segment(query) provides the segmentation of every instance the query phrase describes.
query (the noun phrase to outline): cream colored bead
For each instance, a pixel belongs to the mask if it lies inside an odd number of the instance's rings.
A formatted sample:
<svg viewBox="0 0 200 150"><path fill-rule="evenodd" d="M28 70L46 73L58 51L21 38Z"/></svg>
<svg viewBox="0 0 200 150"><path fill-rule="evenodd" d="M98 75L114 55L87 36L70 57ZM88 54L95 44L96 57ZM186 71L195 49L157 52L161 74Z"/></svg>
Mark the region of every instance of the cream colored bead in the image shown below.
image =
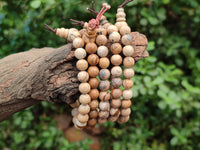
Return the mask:
<svg viewBox="0 0 200 150"><path fill-rule="evenodd" d="M116 18L125 18L126 16L127 15L123 12L119 12L116 14Z"/></svg>
<svg viewBox="0 0 200 150"><path fill-rule="evenodd" d="M85 104L81 104L78 109L79 113L82 114L88 114L90 112L90 108L88 104L84 105Z"/></svg>
<svg viewBox="0 0 200 150"><path fill-rule="evenodd" d="M109 116L109 112L107 111L100 111L99 113L99 117L102 118L108 118Z"/></svg>
<svg viewBox="0 0 200 150"><path fill-rule="evenodd" d="M135 60L131 57L125 57L123 61L123 65L127 68L132 68L134 65L135 64Z"/></svg>
<svg viewBox="0 0 200 150"><path fill-rule="evenodd" d="M110 25L107 29L108 34L111 34L113 32L117 32L118 30L118 28L114 25Z"/></svg>
<svg viewBox="0 0 200 150"><path fill-rule="evenodd" d="M131 99L133 96L132 90L123 90L123 99Z"/></svg>
<svg viewBox="0 0 200 150"><path fill-rule="evenodd" d="M57 35L63 38L67 39L69 31L69 29L61 28L57 28L56 32L56 36Z"/></svg>
<svg viewBox="0 0 200 150"><path fill-rule="evenodd" d="M89 93L90 89L91 89L89 84L87 83L81 83L79 86L79 90L82 94L86 94Z"/></svg>
<svg viewBox="0 0 200 150"><path fill-rule="evenodd" d="M124 8L121 8L121 7L117 9L117 13L122 12L124 12Z"/></svg>
<svg viewBox="0 0 200 150"><path fill-rule="evenodd" d="M110 111L110 115L113 115L111 116L118 114L119 110L119 108L111 108Z"/></svg>
<svg viewBox="0 0 200 150"><path fill-rule="evenodd" d="M124 69L124 70L123 74L126 79L129 79L133 77L135 73L133 69L131 68L128 68Z"/></svg>
<svg viewBox="0 0 200 150"><path fill-rule="evenodd" d="M85 122L80 122L77 117L75 121L77 126L80 127L85 127L87 125L87 121Z"/></svg>
<svg viewBox="0 0 200 150"><path fill-rule="evenodd" d="M84 46L84 42L82 38L78 37L77 39L76 37L73 41L73 47L76 48L82 48Z"/></svg>
<svg viewBox="0 0 200 150"><path fill-rule="evenodd" d="M79 100L81 104L87 104L91 102L91 96L90 98L89 94L82 94L79 96Z"/></svg>
<svg viewBox="0 0 200 150"><path fill-rule="evenodd" d="M121 109L121 113L119 113L123 116L129 116L131 113L131 109L129 108L125 108L127 109Z"/></svg>
<svg viewBox="0 0 200 150"><path fill-rule="evenodd" d="M119 42L121 37L119 33L117 32L112 32L109 36L109 40L114 43Z"/></svg>
<svg viewBox="0 0 200 150"><path fill-rule="evenodd" d="M69 31L67 39L68 42L73 42L74 39L78 37L82 37L81 36L78 30L74 28L70 28L72 29L69 29Z"/></svg>
<svg viewBox="0 0 200 150"><path fill-rule="evenodd" d="M85 58L87 54L85 50L86 49L81 48L77 48L75 51L75 57L78 59L84 59Z"/></svg>
<svg viewBox="0 0 200 150"><path fill-rule="evenodd" d="M106 57L108 54L108 48L105 46L100 46L99 48L98 46L97 53L99 57Z"/></svg>
<svg viewBox="0 0 200 150"><path fill-rule="evenodd" d="M111 71L111 75L115 76L113 77L117 77L121 76L122 72L122 71L121 67L117 66L116 66L112 68Z"/></svg>
<svg viewBox="0 0 200 150"><path fill-rule="evenodd" d="M99 104L99 106L100 110L105 111L109 111L110 110L110 106L109 102L105 101L101 101Z"/></svg>
<svg viewBox="0 0 200 150"><path fill-rule="evenodd" d="M130 34L131 32L131 28L128 26L122 26L120 29L120 33L122 36L126 34Z"/></svg>
<svg viewBox="0 0 200 150"><path fill-rule="evenodd" d="M131 45L133 43L133 39L131 35L130 34L126 34L124 35L123 35L121 40L124 45Z"/></svg>
<svg viewBox="0 0 200 150"><path fill-rule="evenodd" d="M78 73L77 77L80 82L87 82L89 79L89 75L86 71L82 71Z"/></svg>
<svg viewBox="0 0 200 150"><path fill-rule="evenodd" d="M84 115L79 113L77 116L78 121L81 123L86 123L87 122L89 118L88 114L84 114Z"/></svg>
<svg viewBox="0 0 200 150"><path fill-rule="evenodd" d="M133 46L129 45L128 45L124 47L123 48L123 52L124 56L128 56L126 57L131 56L134 54L134 50Z"/></svg>
<svg viewBox="0 0 200 150"><path fill-rule="evenodd" d="M116 21L115 26L117 26L118 30L120 30L122 26L127 26L129 25L125 22L117 22Z"/></svg>
<svg viewBox="0 0 200 150"><path fill-rule="evenodd" d="M100 46L101 45L106 45L107 43L107 37L104 35L98 35L96 39L96 43Z"/></svg>
<svg viewBox="0 0 200 150"><path fill-rule="evenodd" d="M72 109L71 113L73 117L78 115L79 113L78 108L73 108L75 109Z"/></svg>
<svg viewBox="0 0 200 150"><path fill-rule="evenodd" d="M133 81L130 79L125 79L123 82L123 87L126 89L131 89L133 86Z"/></svg>
<svg viewBox="0 0 200 150"><path fill-rule="evenodd" d="M81 71L83 71L87 69L88 67L88 62L86 60L82 59L81 59L79 60L78 60L76 64L76 68Z"/></svg>

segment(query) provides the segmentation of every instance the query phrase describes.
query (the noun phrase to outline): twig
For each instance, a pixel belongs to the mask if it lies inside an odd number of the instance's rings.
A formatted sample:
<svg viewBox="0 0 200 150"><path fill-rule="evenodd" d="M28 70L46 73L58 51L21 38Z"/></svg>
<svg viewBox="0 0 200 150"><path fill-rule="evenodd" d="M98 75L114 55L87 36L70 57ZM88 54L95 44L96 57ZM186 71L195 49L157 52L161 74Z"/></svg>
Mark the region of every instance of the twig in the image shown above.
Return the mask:
<svg viewBox="0 0 200 150"><path fill-rule="evenodd" d="M45 23L45 28L55 34L56 34L57 30L56 28L54 29L53 29L49 26L46 24Z"/></svg>
<svg viewBox="0 0 200 150"><path fill-rule="evenodd" d="M84 26L85 22L72 19L69 20L75 23L72 23L72 25L77 25Z"/></svg>
<svg viewBox="0 0 200 150"><path fill-rule="evenodd" d="M127 4L132 1L134 0L126 0L119 6L118 7L118 8L122 8Z"/></svg>

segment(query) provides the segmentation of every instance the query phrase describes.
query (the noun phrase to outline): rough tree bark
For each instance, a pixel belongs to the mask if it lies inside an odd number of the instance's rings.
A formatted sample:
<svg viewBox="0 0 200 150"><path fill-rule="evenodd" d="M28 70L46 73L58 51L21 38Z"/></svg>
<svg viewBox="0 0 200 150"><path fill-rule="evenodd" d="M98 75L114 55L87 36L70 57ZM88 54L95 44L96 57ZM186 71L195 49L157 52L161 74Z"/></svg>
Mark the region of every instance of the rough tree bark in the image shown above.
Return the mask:
<svg viewBox="0 0 200 150"><path fill-rule="evenodd" d="M6 119L14 113L33 105L41 101L59 102L63 102L69 104L73 103L77 99L79 95L78 91L78 87L79 83L76 77L78 72L76 68L76 60L74 56L74 52L71 44L67 44L59 48L48 48L36 49L34 48L28 51L8 56L0 60L0 122ZM148 52L145 50L147 46L147 40L145 36L136 32L132 32L133 41L133 45L135 49L135 53L132 57L137 61L142 58L148 57ZM108 48L110 45L108 42Z"/></svg>

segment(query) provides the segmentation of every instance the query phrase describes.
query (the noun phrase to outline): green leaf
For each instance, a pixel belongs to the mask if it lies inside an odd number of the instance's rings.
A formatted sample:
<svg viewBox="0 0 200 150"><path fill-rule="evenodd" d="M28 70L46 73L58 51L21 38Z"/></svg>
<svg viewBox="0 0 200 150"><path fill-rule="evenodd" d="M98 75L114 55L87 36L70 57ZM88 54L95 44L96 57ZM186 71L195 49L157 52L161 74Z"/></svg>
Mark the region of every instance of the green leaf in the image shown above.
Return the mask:
<svg viewBox="0 0 200 150"><path fill-rule="evenodd" d="M31 1L30 6L35 9L39 8L41 4L41 1L39 0L33 0L35 1Z"/></svg>
<svg viewBox="0 0 200 150"><path fill-rule="evenodd" d="M155 49L155 42L153 41L149 41L147 48L147 51L151 51Z"/></svg>

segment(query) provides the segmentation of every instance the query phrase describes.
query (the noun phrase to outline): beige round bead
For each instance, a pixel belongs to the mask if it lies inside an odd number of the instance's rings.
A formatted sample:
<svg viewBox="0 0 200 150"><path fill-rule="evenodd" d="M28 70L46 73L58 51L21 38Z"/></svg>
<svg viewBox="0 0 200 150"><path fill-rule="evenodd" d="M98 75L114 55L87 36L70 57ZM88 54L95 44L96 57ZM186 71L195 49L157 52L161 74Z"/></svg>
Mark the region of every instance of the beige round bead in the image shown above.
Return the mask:
<svg viewBox="0 0 200 150"><path fill-rule="evenodd" d="M90 54L96 53L97 49L97 45L95 43L91 42L89 43L87 43L85 47L86 52Z"/></svg>
<svg viewBox="0 0 200 150"><path fill-rule="evenodd" d="M114 66L111 70L111 74L113 77L117 77L121 76L122 72L122 71L121 67L117 66Z"/></svg>
<svg viewBox="0 0 200 150"><path fill-rule="evenodd" d="M132 68L134 66L135 62L135 60L131 57L125 57L123 63L123 65L127 68Z"/></svg>
<svg viewBox="0 0 200 150"><path fill-rule="evenodd" d="M124 9L125 8L121 7L117 9L117 13L124 12Z"/></svg>
<svg viewBox="0 0 200 150"><path fill-rule="evenodd" d="M89 118L97 118L98 117L98 113L97 110L93 110L89 112Z"/></svg>
<svg viewBox="0 0 200 150"><path fill-rule="evenodd" d="M121 78L113 78L111 81L111 86L113 86L113 88L117 89L118 88L122 85L122 81Z"/></svg>
<svg viewBox="0 0 200 150"><path fill-rule="evenodd" d="M87 82L89 78L89 74L85 71L82 71L78 73L77 77L80 82Z"/></svg>
<svg viewBox="0 0 200 150"><path fill-rule="evenodd" d="M98 98L99 96L99 91L96 89L91 89L89 93L89 94L92 100L93 99L94 100Z"/></svg>
<svg viewBox="0 0 200 150"><path fill-rule="evenodd" d="M102 91L104 92L100 92L99 97L100 100L103 101L109 101L111 97L110 93L106 91Z"/></svg>
<svg viewBox="0 0 200 150"><path fill-rule="evenodd" d="M99 104L100 103L96 100L93 100L89 103L90 109L95 110L98 108Z"/></svg>
<svg viewBox="0 0 200 150"><path fill-rule="evenodd" d="M112 89L111 91L111 95L113 99L118 99L122 96L122 92L121 89Z"/></svg>
<svg viewBox="0 0 200 150"><path fill-rule="evenodd" d="M99 74L99 70L98 67L94 66L90 66L88 69L88 73L90 77L94 78L95 77Z"/></svg>
<svg viewBox="0 0 200 150"><path fill-rule="evenodd" d="M88 67L88 62L86 60L82 59L81 59L79 60L78 60L76 64L76 68L81 71L83 71L87 69Z"/></svg>
<svg viewBox="0 0 200 150"><path fill-rule="evenodd" d="M73 117L78 115L79 113L78 108L73 108L75 109L72 109L71 113Z"/></svg>
<svg viewBox="0 0 200 150"><path fill-rule="evenodd" d="M131 99L133 96L132 90L124 90L123 93L123 99Z"/></svg>
<svg viewBox="0 0 200 150"><path fill-rule="evenodd" d="M133 69L131 68L128 68L124 69L124 70L123 74L126 79L129 79L133 77L135 73Z"/></svg>
<svg viewBox="0 0 200 150"><path fill-rule="evenodd" d="M82 114L88 114L90 112L90 108L88 104L84 105L85 104L81 104L78 109L79 113Z"/></svg>
<svg viewBox="0 0 200 150"><path fill-rule="evenodd" d="M99 103L99 107L101 111L109 111L110 109L110 103L106 101L102 101Z"/></svg>
<svg viewBox="0 0 200 150"><path fill-rule="evenodd" d="M72 43L75 38L80 37L81 37L81 36L78 30L74 28L70 28L72 29L69 29L69 31L67 39L68 42Z"/></svg>
<svg viewBox="0 0 200 150"><path fill-rule="evenodd" d="M127 109L121 109L121 113L119 113L123 116L129 116L131 113L131 109L129 108L125 108Z"/></svg>
<svg viewBox="0 0 200 150"><path fill-rule="evenodd" d="M107 69L101 69L99 73L99 76L101 80L105 80L109 79L110 75L110 71Z"/></svg>
<svg viewBox="0 0 200 150"><path fill-rule="evenodd" d="M110 25L107 29L108 34L111 34L113 32L117 32L118 30L118 28L114 25Z"/></svg>
<svg viewBox="0 0 200 150"><path fill-rule="evenodd" d="M78 129L84 128L87 124L87 120L86 122L80 122L77 117L75 120L75 127L77 128L78 126Z"/></svg>
<svg viewBox="0 0 200 150"><path fill-rule="evenodd" d="M114 43L119 42L121 37L119 33L117 32L112 32L109 36L109 40Z"/></svg>
<svg viewBox="0 0 200 150"><path fill-rule="evenodd" d="M123 87L126 89L131 89L133 86L133 81L130 79L125 79L123 82Z"/></svg>
<svg viewBox="0 0 200 150"><path fill-rule="evenodd" d="M119 30L120 30L122 26L127 26L129 25L125 22L116 22L115 25L118 29Z"/></svg>
<svg viewBox="0 0 200 150"><path fill-rule="evenodd" d="M116 54L112 56L111 59L111 63L116 66L119 66L122 62L122 57L118 54Z"/></svg>
<svg viewBox="0 0 200 150"><path fill-rule="evenodd" d="M87 59L87 60L90 65L95 66L99 63L99 57L95 54L90 54Z"/></svg>
<svg viewBox="0 0 200 150"><path fill-rule="evenodd" d="M134 54L134 50L133 46L129 45L125 46L124 45L123 52L124 56L132 56Z"/></svg>
<svg viewBox="0 0 200 150"><path fill-rule="evenodd" d="M85 49L81 48L77 48L75 51L75 56L77 59L81 59L85 58L87 54L86 53Z"/></svg>
<svg viewBox="0 0 200 150"><path fill-rule="evenodd" d="M102 118L108 118L109 116L109 112L107 111L100 111L99 113L99 117Z"/></svg>
<svg viewBox="0 0 200 150"><path fill-rule="evenodd" d="M97 122L97 119L90 119L87 123L88 126L95 126Z"/></svg>
<svg viewBox="0 0 200 150"><path fill-rule="evenodd" d="M109 59L106 57L102 57L104 58L100 58L99 63L99 67L102 67L100 68L105 69L109 67L110 63Z"/></svg>
<svg viewBox="0 0 200 150"><path fill-rule="evenodd" d="M99 124L103 124L106 123L107 119L108 118L98 118L98 122Z"/></svg>
<svg viewBox="0 0 200 150"><path fill-rule="evenodd" d="M107 37L104 35L98 35L96 39L96 43L100 46L102 45L106 45L107 41Z"/></svg>
<svg viewBox="0 0 200 150"><path fill-rule="evenodd" d="M111 24L112 26L112 24L108 22L104 24L103 25L103 26L106 30Z"/></svg>
<svg viewBox="0 0 200 150"><path fill-rule="evenodd" d="M79 100L81 104L87 104L91 102L91 96L90 98L89 94L82 94L79 96Z"/></svg>
<svg viewBox="0 0 200 150"><path fill-rule="evenodd" d="M73 108L77 108L80 104L79 100L77 100L73 103L69 105Z"/></svg>
<svg viewBox="0 0 200 150"><path fill-rule="evenodd" d="M97 35L105 35L106 37L107 33L107 30L102 26L98 26L100 27L96 29L97 33Z"/></svg>
<svg viewBox="0 0 200 150"><path fill-rule="evenodd" d="M101 82L100 80L99 89L102 91L107 91L110 87L110 82L106 80L102 80Z"/></svg>
<svg viewBox="0 0 200 150"><path fill-rule="evenodd" d="M121 53L122 49L122 47L120 43L113 43L111 46L111 51L113 54L117 54Z"/></svg>
<svg viewBox="0 0 200 150"><path fill-rule="evenodd" d="M130 99L128 100L122 100L122 102L121 107L125 109L128 108L130 108L132 104L131 100Z"/></svg>
<svg viewBox="0 0 200 150"><path fill-rule="evenodd" d="M110 115L112 115L113 116L118 114L120 110L119 108L111 108L110 111Z"/></svg>
<svg viewBox="0 0 200 150"><path fill-rule="evenodd" d="M89 93L90 89L91 89L89 84L87 83L81 83L79 86L79 90L82 94L86 94Z"/></svg>
<svg viewBox="0 0 200 150"><path fill-rule="evenodd" d="M125 123L129 120L130 116L120 116L118 120L116 121L120 124Z"/></svg>
<svg viewBox="0 0 200 150"><path fill-rule="evenodd" d="M107 47L105 46L100 46L99 48L98 46L97 53L99 57L106 57L108 55L108 51L109 52Z"/></svg>
<svg viewBox="0 0 200 150"><path fill-rule="evenodd" d="M131 32L131 30L129 26L122 26L120 29L120 33L122 36L126 34L130 34Z"/></svg>
<svg viewBox="0 0 200 150"><path fill-rule="evenodd" d="M125 18L126 16L127 15L123 12L119 12L116 14L116 18Z"/></svg>
<svg viewBox="0 0 200 150"><path fill-rule="evenodd" d="M98 87L99 83L98 79L96 78L90 78L89 82L87 83L89 83L91 88L94 89L96 89Z"/></svg>
<svg viewBox="0 0 200 150"><path fill-rule="evenodd" d="M119 108L121 105L121 100L119 99L112 99L111 102L111 107L115 108Z"/></svg>
<svg viewBox="0 0 200 150"><path fill-rule="evenodd" d="M87 114L81 114L79 113L77 117L78 121L81 123L86 123L88 121L89 117L89 115Z"/></svg>
<svg viewBox="0 0 200 150"><path fill-rule="evenodd" d="M123 35L121 40L124 45L131 45L133 43L133 39L131 35L130 34L126 34L124 35Z"/></svg>
<svg viewBox="0 0 200 150"><path fill-rule="evenodd" d="M73 47L76 48L82 48L84 46L84 42L82 38L78 37L77 39L76 37L73 41Z"/></svg>
<svg viewBox="0 0 200 150"><path fill-rule="evenodd" d="M117 120L119 116L110 116L108 119L108 121L113 122L117 121Z"/></svg>

